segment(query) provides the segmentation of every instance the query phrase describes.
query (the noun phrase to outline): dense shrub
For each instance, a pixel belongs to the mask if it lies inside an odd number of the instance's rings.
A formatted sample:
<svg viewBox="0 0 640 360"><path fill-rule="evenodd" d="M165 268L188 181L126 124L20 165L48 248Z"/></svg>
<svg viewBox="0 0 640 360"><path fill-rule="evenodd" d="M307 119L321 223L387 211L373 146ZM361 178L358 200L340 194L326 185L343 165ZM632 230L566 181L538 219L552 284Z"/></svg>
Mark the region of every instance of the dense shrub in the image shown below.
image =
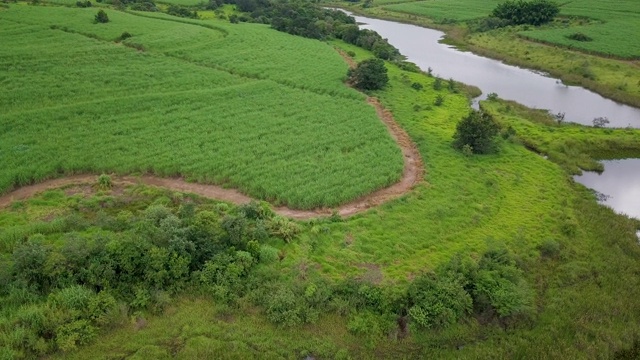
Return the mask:
<svg viewBox="0 0 640 360"><path fill-rule="evenodd" d="M408 310L409 317L419 326L427 328L436 327L444 327L455 323L472 310L472 300L470 294L465 291L463 282L460 277L448 275L448 274L438 276L434 274L425 274L415 279L409 288L408 295L411 306Z"/></svg>
<svg viewBox="0 0 640 360"><path fill-rule="evenodd" d="M534 0L530 1L520 0L508 0L495 7L491 15L496 18L502 19L508 21L511 25L528 24L538 26L552 21L559 12L559 6L554 2L546 0Z"/></svg>
<svg viewBox="0 0 640 360"><path fill-rule="evenodd" d="M384 63L381 59L368 59L358 63L356 68L349 70L347 75L351 84L357 88L364 90L373 90L382 89L388 82L387 70Z"/></svg>
<svg viewBox="0 0 640 360"><path fill-rule="evenodd" d="M499 131L499 126L490 115L482 111L473 110L457 124L454 136L454 146L460 150L466 145L470 146L473 153L480 154L487 153L493 150L496 137Z"/></svg>
<svg viewBox="0 0 640 360"><path fill-rule="evenodd" d="M95 15L94 22L97 23L108 23L109 21L109 19L107 13L103 10L99 10L99 12Z"/></svg>
<svg viewBox="0 0 640 360"><path fill-rule="evenodd" d="M170 6L166 9L168 15L169 14L175 16L189 18L197 19L198 17L197 11L192 11L185 7L177 5L168 5Z"/></svg>

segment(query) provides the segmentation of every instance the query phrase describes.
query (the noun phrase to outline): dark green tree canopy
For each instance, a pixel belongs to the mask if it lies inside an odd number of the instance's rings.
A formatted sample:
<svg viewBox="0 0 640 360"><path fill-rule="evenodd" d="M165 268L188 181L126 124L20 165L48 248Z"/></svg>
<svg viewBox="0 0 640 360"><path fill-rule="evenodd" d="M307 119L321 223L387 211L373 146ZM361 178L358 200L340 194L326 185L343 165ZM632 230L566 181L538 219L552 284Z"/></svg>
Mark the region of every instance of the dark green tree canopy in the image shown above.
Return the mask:
<svg viewBox="0 0 640 360"><path fill-rule="evenodd" d="M454 135L454 146L459 149L462 149L466 146L470 146L473 153L487 153L493 150L494 142L499 130L499 126L490 115L482 111L473 110L457 124L456 131Z"/></svg>
<svg viewBox="0 0 640 360"><path fill-rule="evenodd" d="M387 84L388 80L387 70L382 59L375 58L362 61L357 66L357 67L348 71L349 81L357 88L364 90L375 90L383 88Z"/></svg>
<svg viewBox="0 0 640 360"><path fill-rule="evenodd" d="M528 24L538 26L550 22L559 12L559 6L554 2L546 0L535 0L531 1L519 0L508 0L500 4L492 11L492 16L500 19L507 20L511 25Z"/></svg>
<svg viewBox="0 0 640 360"><path fill-rule="evenodd" d="M95 23L105 23L109 22L109 19L107 13L103 10L99 10L97 14L95 16Z"/></svg>

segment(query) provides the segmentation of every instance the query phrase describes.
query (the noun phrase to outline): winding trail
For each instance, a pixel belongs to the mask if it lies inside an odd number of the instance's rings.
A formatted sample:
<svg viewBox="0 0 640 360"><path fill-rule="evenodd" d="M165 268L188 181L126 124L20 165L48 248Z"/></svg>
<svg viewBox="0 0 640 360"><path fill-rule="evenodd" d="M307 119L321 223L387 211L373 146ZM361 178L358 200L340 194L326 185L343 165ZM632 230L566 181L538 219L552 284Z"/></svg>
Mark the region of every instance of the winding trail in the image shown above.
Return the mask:
<svg viewBox="0 0 640 360"><path fill-rule="evenodd" d="M408 192L423 179L424 167L419 151L408 135L395 121L391 112L385 109L375 97L367 97L367 103L374 107L379 118L386 126L390 134L400 147L403 155L404 163L403 174L400 181L388 187L381 189L333 209L325 208L310 210L299 210L286 207L275 207L274 211L279 215L300 220L332 215L334 211L342 217L348 217L359 213L402 195ZM163 178L151 175L145 175L137 177L112 175L112 181L118 185L126 185L141 184L158 187L180 192L191 193L211 199L229 202L235 204L243 204L255 200L234 189L228 189L215 185L200 184L188 182L181 178ZM96 184L98 176L84 174L49 180L32 185L22 187L6 194L0 196L0 209L7 207L14 201L23 200L46 190L74 185L87 184ZM355 66L355 62L343 52L338 50L340 54L351 67Z"/></svg>

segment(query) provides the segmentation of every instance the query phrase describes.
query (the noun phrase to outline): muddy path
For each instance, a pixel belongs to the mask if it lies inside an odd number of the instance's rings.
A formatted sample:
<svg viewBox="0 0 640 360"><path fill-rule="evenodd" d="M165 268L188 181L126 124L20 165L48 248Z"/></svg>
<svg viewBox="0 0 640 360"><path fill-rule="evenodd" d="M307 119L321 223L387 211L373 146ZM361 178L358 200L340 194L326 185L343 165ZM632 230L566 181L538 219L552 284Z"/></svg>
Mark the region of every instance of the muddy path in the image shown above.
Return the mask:
<svg viewBox="0 0 640 360"><path fill-rule="evenodd" d="M424 172L423 162L418 150L408 135L395 121L391 112L385 109L376 98L368 97L366 102L374 107L379 118L386 126L390 134L400 147L403 155L404 163L403 173L400 181L388 187L381 189L333 209L328 208L309 210L299 210L286 207L275 207L274 210L277 214L291 218L301 220L332 215L334 211L342 217L348 217L364 211L400 196L408 192L422 180ZM220 186L186 182L183 178L163 178L151 175L135 176L127 176L111 175L112 181L117 185L128 185L141 184L163 188L179 192L192 193L206 198L238 204L248 203L254 199L234 189L227 189ZM0 196L0 209L6 207L15 201L26 199L46 190L81 184L96 184L98 175L74 175L67 177L49 180L32 185L22 187L6 194ZM355 66L355 62L343 52L339 52L351 67Z"/></svg>

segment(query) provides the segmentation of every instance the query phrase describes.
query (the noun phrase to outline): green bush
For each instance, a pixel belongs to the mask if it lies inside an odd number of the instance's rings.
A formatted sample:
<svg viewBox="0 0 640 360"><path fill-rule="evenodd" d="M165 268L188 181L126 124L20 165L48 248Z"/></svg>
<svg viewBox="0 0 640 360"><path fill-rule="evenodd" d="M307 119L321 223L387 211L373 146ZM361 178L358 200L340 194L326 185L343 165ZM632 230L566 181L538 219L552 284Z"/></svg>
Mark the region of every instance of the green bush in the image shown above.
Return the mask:
<svg viewBox="0 0 640 360"><path fill-rule="evenodd" d="M483 154L494 150L495 139L499 131L499 126L489 114L482 111L473 110L457 124L454 136L454 146L459 149L463 149L465 145L469 145L474 154Z"/></svg>
<svg viewBox="0 0 640 360"><path fill-rule="evenodd" d="M513 25L528 24L536 26L544 24L553 20L560 10L558 4L547 0L535 0L531 1L517 0L508 0L495 7L491 15L496 18L506 20Z"/></svg>
<svg viewBox="0 0 640 360"><path fill-rule="evenodd" d="M447 275L424 274L416 278L410 286L408 292L408 297L411 305L408 310L408 314L412 321L420 327L429 328L439 328L448 326L456 322L472 310L472 299L470 295L464 288L464 282L458 277Z"/></svg>
<svg viewBox="0 0 640 360"><path fill-rule="evenodd" d="M349 69L347 75L351 84L357 88L364 90L376 90L381 89L388 83L389 79L387 74L387 70L384 64L384 60L377 59L368 59L361 62L353 69Z"/></svg>
<svg viewBox="0 0 640 360"><path fill-rule="evenodd" d="M107 14L104 10L99 10L97 14L95 15L94 22L97 23L107 23L110 21Z"/></svg>

